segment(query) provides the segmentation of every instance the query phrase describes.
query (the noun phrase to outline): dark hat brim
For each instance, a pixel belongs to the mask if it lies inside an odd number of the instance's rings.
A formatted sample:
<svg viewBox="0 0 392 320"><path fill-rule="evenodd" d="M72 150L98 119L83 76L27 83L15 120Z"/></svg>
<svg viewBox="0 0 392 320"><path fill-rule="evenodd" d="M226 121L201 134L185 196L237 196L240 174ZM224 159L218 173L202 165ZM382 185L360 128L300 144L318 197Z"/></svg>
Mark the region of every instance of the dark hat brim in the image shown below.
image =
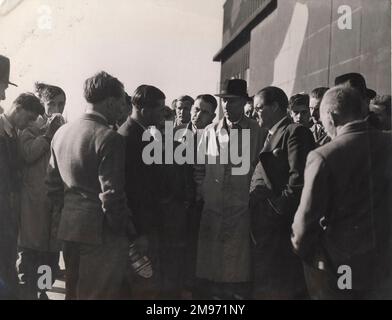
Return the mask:
<svg viewBox="0 0 392 320"><path fill-rule="evenodd" d="M12 85L13 86L18 87L18 85L16 85L16 84L9 81L8 84Z"/></svg>
<svg viewBox="0 0 392 320"><path fill-rule="evenodd" d="M368 98L372 99L376 97L377 94L376 91L367 88L366 90Z"/></svg>

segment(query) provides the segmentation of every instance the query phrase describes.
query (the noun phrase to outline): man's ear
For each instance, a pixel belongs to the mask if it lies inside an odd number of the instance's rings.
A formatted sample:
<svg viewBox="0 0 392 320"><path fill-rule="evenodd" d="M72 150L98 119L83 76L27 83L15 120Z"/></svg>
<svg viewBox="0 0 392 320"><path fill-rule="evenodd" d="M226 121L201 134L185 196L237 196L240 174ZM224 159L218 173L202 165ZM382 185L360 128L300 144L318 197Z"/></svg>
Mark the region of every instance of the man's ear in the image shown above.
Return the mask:
<svg viewBox="0 0 392 320"><path fill-rule="evenodd" d="M340 121L339 116L335 113L331 112L330 114L329 112L329 117L332 124L335 128L339 125Z"/></svg>

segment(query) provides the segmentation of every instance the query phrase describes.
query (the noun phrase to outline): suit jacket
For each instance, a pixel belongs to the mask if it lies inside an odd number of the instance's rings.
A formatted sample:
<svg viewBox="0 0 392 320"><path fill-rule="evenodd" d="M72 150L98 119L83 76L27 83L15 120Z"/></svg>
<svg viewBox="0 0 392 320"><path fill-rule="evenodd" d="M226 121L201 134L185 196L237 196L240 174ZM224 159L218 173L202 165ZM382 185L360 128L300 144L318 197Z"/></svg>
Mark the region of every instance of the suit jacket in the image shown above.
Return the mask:
<svg viewBox="0 0 392 320"><path fill-rule="evenodd" d="M143 127L130 117L125 122L117 132L124 137L126 146L125 153L125 178L126 182L125 187L128 204L132 211L134 216L134 220L138 233L143 234L157 234L161 224L160 204L164 190L162 184L162 166L154 164L148 165L144 162L142 156L143 150L151 141L142 141L142 137L145 130Z"/></svg>
<svg viewBox="0 0 392 320"><path fill-rule="evenodd" d="M127 206L124 189L124 142L122 137L110 128L105 120L97 115L86 114L74 122L66 124L57 131L52 141L51 154L48 171L47 184L49 189L48 193L55 206L63 206L61 216L58 235L59 239L69 241L90 244L100 244L104 242L106 232L111 232L119 235L134 234L130 211Z"/></svg>
<svg viewBox="0 0 392 320"><path fill-rule="evenodd" d="M326 266L326 270L337 276L337 268L342 265L347 265L352 268L353 280L353 288L362 289L371 287L377 283L376 276L385 280L386 273L391 271L392 261L390 257L391 246L390 233L392 209L391 201L392 183L392 140L391 133L382 132L372 128L366 121L358 121L347 124L332 142L310 153L308 157L305 176L305 184L300 206L297 211L293 225L293 237L292 241L295 249L302 258L312 264L319 264L315 260L320 256Z"/></svg>
<svg viewBox="0 0 392 320"><path fill-rule="evenodd" d="M256 202L261 199L267 205L269 216L281 217L283 221L291 222L298 206L303 184L303 177L307 155L316 146L310 130L303 126L298 124L293 124L289 118L285 117L280 122L269 143L264 147L259 156L259 161L252 179L251 194L252 202Z"/></svg>
<svg viewBox="0 0 392 320"><path fill-rule="evenodd" d="M285 117L278 124L274 133L259 155L259 161L252 179L252 186L250 200L252 216L252 233L255 243L255 254L254 258L255 266L256 287L258 291L273 297L297 298L305 289L302 267L299 259L292 251L290 239L291 230L290 229L293 218L298 205L303 185L303 178L307 154L314 148L314 139L309 129L299 124L292 124L289 118Z"/></svg>

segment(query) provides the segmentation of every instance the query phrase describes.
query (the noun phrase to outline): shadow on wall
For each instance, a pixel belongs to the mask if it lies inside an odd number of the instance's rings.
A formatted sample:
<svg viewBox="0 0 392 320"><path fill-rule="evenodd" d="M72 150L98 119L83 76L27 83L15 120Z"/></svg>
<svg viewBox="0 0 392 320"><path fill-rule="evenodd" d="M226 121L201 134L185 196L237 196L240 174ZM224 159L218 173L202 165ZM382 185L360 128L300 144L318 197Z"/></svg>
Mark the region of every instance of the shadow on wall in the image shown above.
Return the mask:
<svg viewBox="0 0 392 320"><path fill-rule="evenodd" d="M251 32L250 57L250 94L253 95L263 87L270 85L278 85L283 87L284 81L282 80L283 76L286 72L287 65L294 65L293 57L288 57L288 42L291 42L291 35L289 31L297 1L293 0L288 0L283 3L278 1L277 8ZM301 25L308 22L306 21L301 21ZM280 70L280 75L274 69Z"/></svg>
<svg viewBox="0 0 392 320"><path fill-rule="evenodd" d="M390 94L391 82L391 75L389 71L391 66L391 34L390 25L390 1L384 0L371 4L366 0L287 0L278 2L278 7L258 25L251 31L250 52L250 95L254 94L262 88L271 84L281 87L289 95L303 91L310 91L316 87L332 85L335 76L348 72L362 72L365 76L370 86L383 93ZM338 7L347 4L352 8L353 30L339 30L335 21L339 18Z"/></svg>
<svg viewBox="0 0 392 320"><path fill-rule="evenodd" d="M17 6L23 2L23 0L0 0L0 17L3 16L5 16L17 7Z"/></svg>

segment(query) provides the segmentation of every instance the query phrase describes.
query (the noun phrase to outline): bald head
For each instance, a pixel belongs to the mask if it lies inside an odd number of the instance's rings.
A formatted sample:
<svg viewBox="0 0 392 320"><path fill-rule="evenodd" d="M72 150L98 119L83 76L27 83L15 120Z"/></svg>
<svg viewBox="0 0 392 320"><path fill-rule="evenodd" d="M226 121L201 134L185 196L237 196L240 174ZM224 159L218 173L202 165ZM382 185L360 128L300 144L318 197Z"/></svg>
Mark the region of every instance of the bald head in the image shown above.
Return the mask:
<svg viewBox="0 0 392 320"><path fill-rule="evenodd" d="M360 92L353 88L344 86L339 86L331 89L326 92L320 106L320 114L322 123L330 136L332 137L336 136L336 129L350 122L363 119L364 117Z"/></svg>

